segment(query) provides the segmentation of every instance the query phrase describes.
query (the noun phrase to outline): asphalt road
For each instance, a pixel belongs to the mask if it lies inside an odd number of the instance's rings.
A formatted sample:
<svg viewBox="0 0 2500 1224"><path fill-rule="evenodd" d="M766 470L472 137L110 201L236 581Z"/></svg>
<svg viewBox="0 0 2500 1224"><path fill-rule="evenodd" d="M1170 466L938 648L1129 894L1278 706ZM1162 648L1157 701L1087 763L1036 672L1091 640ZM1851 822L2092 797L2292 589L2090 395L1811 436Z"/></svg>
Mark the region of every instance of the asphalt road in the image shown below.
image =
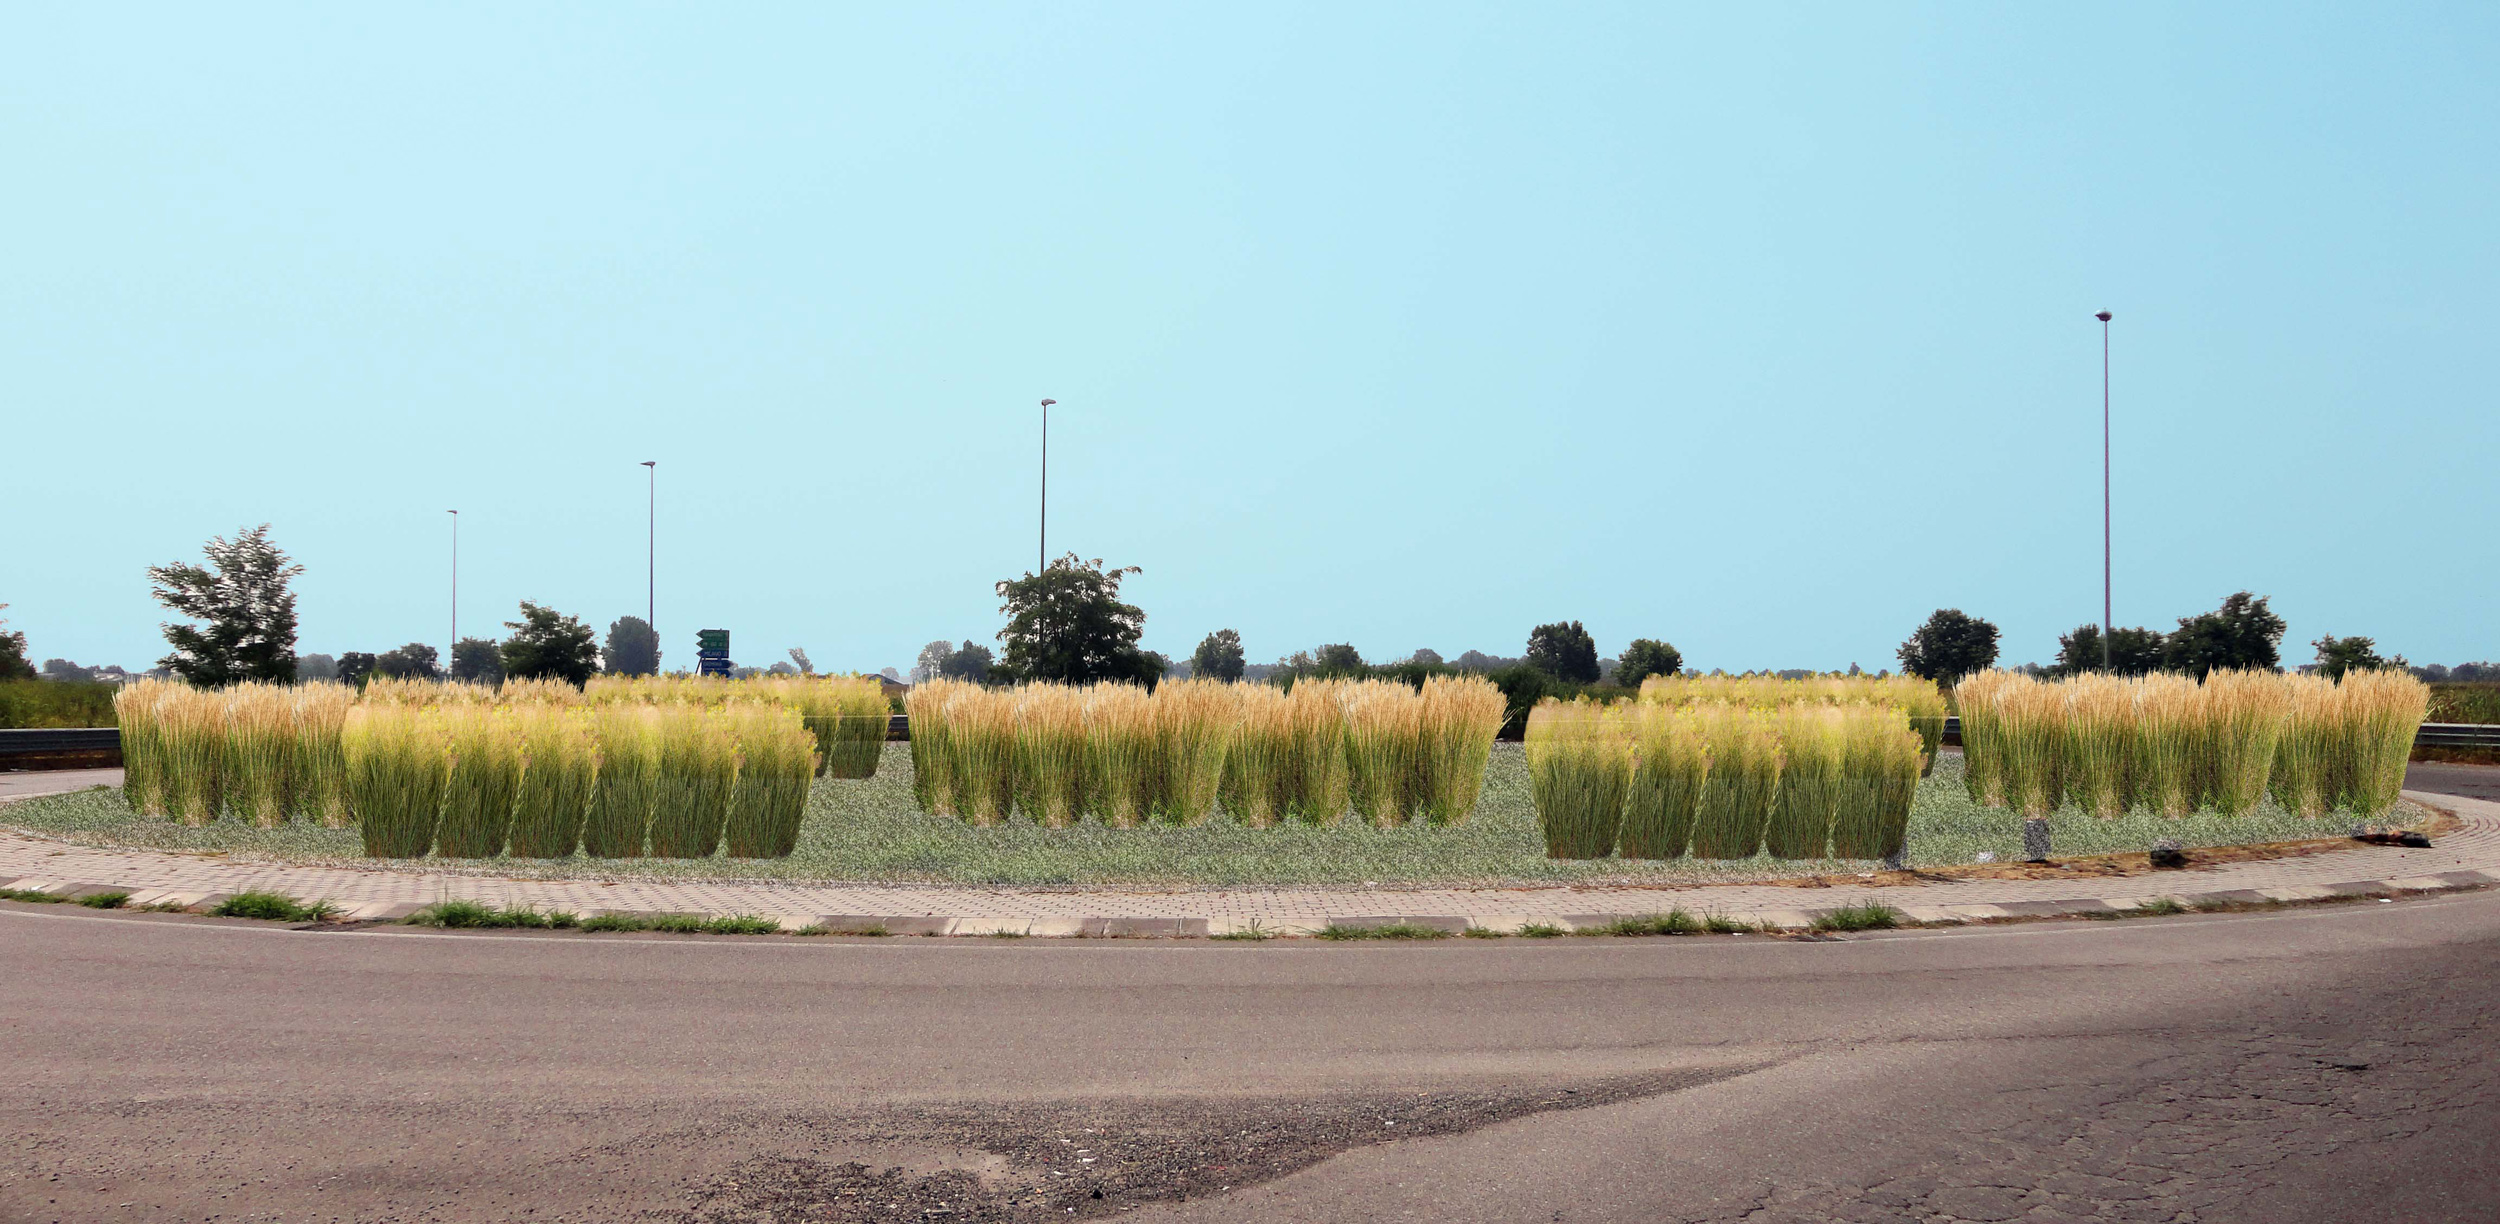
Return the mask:
<svg viewBox="0 0 2500 1224"><path fill-rule="evenodd" d="M0 1220L1060 1220L1094 1218L1291 1221L2318 1220L2489 1221L2500 1207L2500 892L2264 913L1910 932L1819 942L1754 937L1461 941L1421 945L750 939L287 930L255 924L0 904Z"/></svg>

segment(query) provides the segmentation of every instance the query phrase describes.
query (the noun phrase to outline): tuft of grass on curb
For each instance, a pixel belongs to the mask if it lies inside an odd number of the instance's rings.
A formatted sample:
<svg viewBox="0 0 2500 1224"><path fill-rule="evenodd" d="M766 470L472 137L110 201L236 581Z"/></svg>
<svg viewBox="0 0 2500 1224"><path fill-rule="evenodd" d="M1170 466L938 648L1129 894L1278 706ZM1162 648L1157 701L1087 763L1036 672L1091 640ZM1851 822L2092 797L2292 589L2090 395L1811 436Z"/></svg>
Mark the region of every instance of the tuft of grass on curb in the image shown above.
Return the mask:
<svg viewBox="0 0 2500 1224"><path fill-rule="evenodd" d="M1434 940L1448 938L1452 932L1411 923L1398 922L1374 926L1346 926L1333 923L1317 932L1317 938L1334 941L1373 940Z"/></svg>
<svg viewBox="0 0 2500 1224"><path fill-rule="evenodd" d="M1821 932L1842 932L1895 929L1901 925L1902 916L1898 910L1879 902L1865 902L1828 911L1816 916L1811 929Z"/></svg>
<svg viewBox="0 0 2500 1224"><path fill-rule="evenodd" d="M1559 925L1546 923L1526 923L1516 932L1520 937L1537 939L1562 937L1570 933L1567 929Z"/></svg>
<svg viewBox="0 0 2500 1224"><path fill-rule="evenodd" d="M230 896L209 912L215 916L280 921L318 921L332 916L339 908L325 899L306 903L284 894L261 891L248 891Z"/></svg>
<svg viewBox="0 0 2500 1224"><path fill-rule="evenodd" d="M106 909L115 909L122 908L133 894L127 891L111 891L92 894L78 898L76 903L87 908Z"/></svg>
<svg viewBox="0 0 2500 1224"><path fill-rule="evenodd" d="M1259 920L1253 919L1247 926L1239 927L1221 934L1209 935L1210 940L1253 942L1270 940L1276 937L1275 932L1265 928Z"/></svg>
<svg viewBox="0 0 2500 1224"><path fill-rule="evenodd" d="M1017 930L999 930L988 933L988 938L1003 939L1022 939L1028 937L1029 932Z"/></svg>
<svg viewBox="0 0 2500 1224"><path fill-rule="evenodd" d="M2130 912L2139 916L2165 916L2182 914L2188 912L2185 906L2174 897L2162 896L2140 903Z"/></svg>
<svg viewBox="0 0 2500 1224"><path fill-rule="evenodd" d="M689 934L762 935L779 933L780 927L776 920L756 915L740 915L715 917L697 914L603 914L579 922L579 929L589 932L651 932ZM864 932L827 930L819 926L805 929L802 933L821 934L855 934Z"/></svg>
<svg viewBox="0 0 2500 1224"><path fill-rule="evenodd" d="M1496 939L1508 937L1509 933L1482 926L1471 925L1462 932L1463 937L1474 939Z"/></svg>
<svg viewBox="0 0 2500 1224"><path fill-rule="evenodd" d="M473 900L455 899L442 902L411 915L404 920L407 924L443 928L511 929L571 929L580 925L578 918L569 911L540 911L530 907L495 908Z"/></svg>
<svg viewBox="0 0 2500 1224"><path fill-rule="evenodd" d="M1618 919L1602 926L1578 929L1572 934L1586 936L1672 936L1697 934L1703 931L1703 922L1678 906L1664 913Z"/></svg>
<svg viewBox="0 0 2500 1224"><path fill-rule="evenodd" d="M1756 933L1763 929L1760 924L1746 922L1722 914L1707 914L1701 920L1702 928L1705 933L1714 934L1737 934Z"/></svg>
<svg viewBox="0 0 2500 1224"><path fill-rule="evenodd" d="M0 890L0 900L39 904L56 904L68 902L69 898L40 891L8 888Z"/></svg>

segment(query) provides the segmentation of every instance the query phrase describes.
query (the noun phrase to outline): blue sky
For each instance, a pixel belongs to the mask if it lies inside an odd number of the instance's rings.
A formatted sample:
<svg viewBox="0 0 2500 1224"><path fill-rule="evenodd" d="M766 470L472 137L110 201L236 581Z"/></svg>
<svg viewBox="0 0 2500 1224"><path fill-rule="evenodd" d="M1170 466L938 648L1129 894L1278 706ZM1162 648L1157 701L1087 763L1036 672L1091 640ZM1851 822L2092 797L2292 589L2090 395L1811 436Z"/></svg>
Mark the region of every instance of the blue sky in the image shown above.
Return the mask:
<svg viewBox="0 0 2500 1224"><path fill-rule="evenodd" d="M143 570L260 521L301 561L302 650L374 650L449 637L447 507L462 510L460 630L490 631L527 597L605 624L645 605L645 459L659 460L658 617L671 666L691 662L696 628L729 627L744 663L803 645L821 667L902 667L932 637L990 639L1000 622L990 584L1034 565L1038 399L1052 396L1050 548L1132 565L1150 647L1181 657L1210 629L1237 628L1253 661L1344 639L1377 660L1425 647L1515 654L1538 621L1582 619L1608 654L1636 635L1668 638L1700 668L1879 666L1930 609L1954 605L2003 625L2007 660L2041 659L2100 607L2099 330L2091 311L2115 310L2117 621L2164 628L2244 587L2273 597L2295 662L2320 633L2367 634L2423 663L2498 656L2494 386L2500 383L2500 9L2493 6L1414 5L1292 6L357 6L18 9L0 40L0 227L8 236L0 279L0 600L36 656L140 667L164 652Z"/></svg>

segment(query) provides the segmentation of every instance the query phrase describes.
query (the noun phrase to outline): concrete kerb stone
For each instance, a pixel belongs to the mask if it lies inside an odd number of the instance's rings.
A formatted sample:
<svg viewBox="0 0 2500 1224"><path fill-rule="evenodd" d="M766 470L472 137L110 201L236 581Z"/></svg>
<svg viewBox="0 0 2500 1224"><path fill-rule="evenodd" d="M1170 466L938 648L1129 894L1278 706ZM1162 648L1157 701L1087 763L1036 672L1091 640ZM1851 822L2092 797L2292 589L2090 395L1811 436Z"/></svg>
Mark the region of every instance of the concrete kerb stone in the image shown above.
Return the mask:
<svg viewBox="0 0 2500 1224"><path fill-rule="evenodd" d="M882 929L894 934L982 936L1020 931L1035 937L1160 938L1242 934L1313 935L1329 927L1407 923L1461 934L1471 928L1511 935L1532 924L1585 930L1672 910L1781 927L1808 927L1832 906L1884 904L1923 924L2129 911L2165 897L2187 906L2265 905L2433 892L2500 885L2500 804L2442 798L2466 823L2431 850L2355 846L2302 857L2211 865L2189 873L2107 878L1961 879L1903 886L1839 883L1807 893L1779 883L1397 889L1247 888L1188 893L1102 891L1085 893L842 883L531 880L200 860L170 853L97 849L0 831L0 875L10 886L68 897L99 891L130 891L132 905L210 909L237 892L260 890L335 901L346 918L389 921L449 897L591 917L604 909L589 902L613 898L614 912L638 915L769 916L783 928ZM872 912L814 918L815 911L839 909Z"/></svg>

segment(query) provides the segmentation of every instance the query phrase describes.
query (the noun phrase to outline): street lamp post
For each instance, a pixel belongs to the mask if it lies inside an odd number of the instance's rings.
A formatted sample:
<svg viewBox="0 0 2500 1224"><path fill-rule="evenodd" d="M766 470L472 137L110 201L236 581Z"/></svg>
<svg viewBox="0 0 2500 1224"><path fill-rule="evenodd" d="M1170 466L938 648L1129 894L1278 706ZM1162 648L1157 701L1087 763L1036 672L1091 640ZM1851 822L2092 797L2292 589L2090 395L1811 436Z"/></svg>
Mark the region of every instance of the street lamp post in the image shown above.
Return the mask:
<svg viewBox="0 0 2500 1224"><path fill-rule="evenodd" d="M1047 448L1048 408L1056 403L1055 399L1045 398L1040 401L1042 410L1040 536L1037 548L1037 568L1034 575L1038 578L1046 567L1047 503Z"/></svg>
<svg viewBox="0 0 2500 1224"><path fill-rule="evenodd" d="M2111 671L2113 623L2112 606L2111 557L2110 402L2110 348L2109 325L2113 315L2105 309L2094 316L2103 323L2104 339L2104 617L2102 639L2104 674Z"/></svg>
<svg viewBox="0 0 2500 1224"><path fill-rule="evenodd" d="M445 657L445 676L449 676L456 657L459 639L457 631L457 548L459 511L454 509L447 512L451 515L452 532L451 549L451 622L452 630L449 649Z"/></svg>
<svg viewBox="0 0 2500 1224"><path fill-rule="evenodd" d="M647 559L647 596L646 623L657 640L656 621L656 461L642 461L640 465L646 467L649 479L648 500Z"/></svg>

